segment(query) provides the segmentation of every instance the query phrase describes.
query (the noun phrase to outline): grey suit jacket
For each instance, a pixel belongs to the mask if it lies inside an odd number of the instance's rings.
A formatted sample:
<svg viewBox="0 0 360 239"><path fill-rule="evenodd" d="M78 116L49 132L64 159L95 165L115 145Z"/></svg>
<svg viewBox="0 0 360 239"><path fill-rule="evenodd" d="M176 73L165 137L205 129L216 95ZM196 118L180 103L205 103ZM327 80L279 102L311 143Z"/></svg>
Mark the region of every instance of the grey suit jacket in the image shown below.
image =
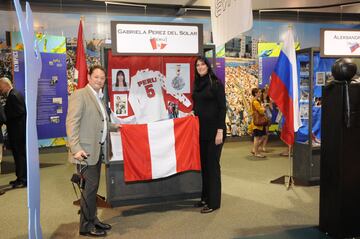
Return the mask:
<svg viewBox="0 0 360 239"><path fill-rule="evenodd" d="M90 88L90 85L87 86L74 92L69 98L69 103L66 121L66 128L69 152L69 161L72 163L80 163L80 161L74 159L73 155L81 150L83 150L91 155L86 160L89 165L95 165L99 159L101 144L100 144L103 128L103 122L106 121L108 125L108 130L112 131L116 131L117 127L109 122L108 116L104 119L99 105L95 96ZM103 148L107 148L105 144ZM105 104L103 109L106 109Z"/></svg>

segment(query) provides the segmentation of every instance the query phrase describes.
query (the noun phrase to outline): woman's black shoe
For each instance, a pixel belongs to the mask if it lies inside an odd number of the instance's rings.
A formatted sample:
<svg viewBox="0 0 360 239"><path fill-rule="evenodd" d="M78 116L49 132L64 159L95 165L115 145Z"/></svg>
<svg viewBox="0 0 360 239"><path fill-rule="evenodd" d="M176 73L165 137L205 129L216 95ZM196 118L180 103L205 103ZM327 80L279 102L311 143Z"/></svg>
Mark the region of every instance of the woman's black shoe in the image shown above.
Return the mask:
<svg viewBox="0 0 360 239"><path fill-rule="evenodd" d="M205 201L199 201L195 203L194 206L194 207L198 208L203 207L207 205Z"/></svg>
<svg viewBox="0 0 360 239"><path fill-rule="evenodd" d="M203 213L210 213L214 211L216 209L209 208L208 206L204 206L201 210L200 212Z"/></svg>

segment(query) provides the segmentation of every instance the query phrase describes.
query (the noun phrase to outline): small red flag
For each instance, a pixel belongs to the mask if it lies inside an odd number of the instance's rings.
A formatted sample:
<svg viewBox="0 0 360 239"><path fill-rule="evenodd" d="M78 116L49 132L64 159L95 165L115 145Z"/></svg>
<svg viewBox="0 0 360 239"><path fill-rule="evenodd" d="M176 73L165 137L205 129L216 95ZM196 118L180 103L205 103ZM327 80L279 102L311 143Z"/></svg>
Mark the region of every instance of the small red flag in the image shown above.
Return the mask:
<svg viewBox="0 0 360 239"><path fill-rule="evenodd" d="M87 67L86 58L83 41L83 31L82 22L80 19L80 22L78 31L77 46L76 55L75 74L75 79L77 79L77 90L86 86L88 82L87 75L88 72Z"/></svg>

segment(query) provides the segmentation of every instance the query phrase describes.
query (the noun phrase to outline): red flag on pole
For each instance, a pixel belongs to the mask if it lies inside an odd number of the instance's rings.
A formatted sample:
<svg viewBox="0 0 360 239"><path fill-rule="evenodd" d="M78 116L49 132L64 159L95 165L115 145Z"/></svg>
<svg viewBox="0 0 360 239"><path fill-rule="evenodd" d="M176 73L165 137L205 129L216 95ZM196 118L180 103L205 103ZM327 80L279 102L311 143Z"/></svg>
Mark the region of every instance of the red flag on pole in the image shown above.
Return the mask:
<svg viewBox="0 0 360 239"><path fill-rule="evenodd" d="M83 41L83 33L82 20L80 20L80 22L78 31L77 46L76 55L75 74L75 79L77 79L77 90L86 86L88 82L87 77L87 67L86 58Z"/></svg>

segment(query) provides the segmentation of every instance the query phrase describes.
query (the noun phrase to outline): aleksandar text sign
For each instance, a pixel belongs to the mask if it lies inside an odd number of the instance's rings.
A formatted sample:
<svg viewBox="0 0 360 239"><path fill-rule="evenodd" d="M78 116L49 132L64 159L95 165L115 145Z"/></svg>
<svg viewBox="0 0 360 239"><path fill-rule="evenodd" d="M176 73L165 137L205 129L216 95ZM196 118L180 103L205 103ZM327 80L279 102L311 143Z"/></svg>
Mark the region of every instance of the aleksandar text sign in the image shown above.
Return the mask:
<svg viewBox="0 0 360 239"><path fill-rule="evenodd" d="M179 24L159 23L127 22L111 21L112 47L112 51L114 55L154 55L152 54L161 55L197 55L202 53L201 44L202 46L202 25L198 24Z"/></svg>
<svg viewBox="0 0 360 239"><path fill-rule="evenodd" d="M321 57L360 57L360 30L350 29L321 29Z"/></svg>

